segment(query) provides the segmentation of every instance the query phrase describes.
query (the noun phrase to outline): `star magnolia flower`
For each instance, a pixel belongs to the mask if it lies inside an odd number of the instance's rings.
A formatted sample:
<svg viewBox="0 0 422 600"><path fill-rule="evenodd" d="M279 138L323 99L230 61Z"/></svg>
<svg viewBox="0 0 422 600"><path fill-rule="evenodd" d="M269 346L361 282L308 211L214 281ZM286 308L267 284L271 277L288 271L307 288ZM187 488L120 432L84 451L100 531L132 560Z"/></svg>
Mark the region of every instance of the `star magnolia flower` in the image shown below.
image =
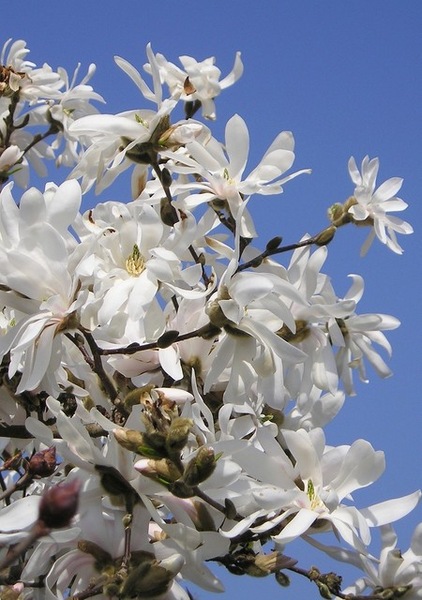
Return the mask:
<svg viewBox="0 0 422 600"><path fill-rule="evenodd" d="M187 153L167 153L177 164L168 167L177 172L198 174L201 179L186 185L186 189L194 190L199 189L200 193L193 193L184 199L184 205L189 209L203 203L218 200L227 201L232 215L236 218L237 213L243 202L243 197L255 194L269 195L281 193L283 184L303 173L309 173L309 170L302 170L281 178L280 176L292 166L294 159L294 140L291 132L281 132L275 139L256 168L247 176L243 178L249 154L249 134L246 122L238 115L234 115L226 125L224 146L213 137L205 145L194 141L186 145ZM247 227L249 231L244 231L241 235L250 235L254 230L250 217L245 210L243 227Z"/></svg>
<svg viewBox="0 0 422 600"><path fill-rule="evenodd" d="M379 162L378 158L371 159L367 156L363 159L360 173L353 157L349 159L349 172L352 180L355 185L354 196L356 203L351 206L348 211L357 224L372 224L373 228L361 250L362 255L366 254L375 236L384 244L396 253L400 254L404 251L397 242L396 233L407 234L413 233L413 229L410 224L397 217L388 215L389 212L403 211L408 206L405 202L396 196L402 185L402 179L397 177L388 179L376 189L376 179L379 168Z"/></svg>
<svg viewBox="0 0 422 600"><path fill-rule="evenodd" d="M422 598L422 523L420 523L414 531L409 549L402 554L397 547L397 537L392 527L387 525L381 528L381 535L382 547L379 560L377 564L369 557L359 555L351 562L365 571L366 575L344 590L343 594L362 595L369 587L375 595L379 589L398 593L390 597L404 597L408 600L417 600Z"/></svg>
<svg viewBox="0 0 422 600"><path fill-rule="evenodd" d="M210 57L200 62L189 56L180 56L179 59L183 66L183 70L167 60L162 54L156 54L155 58L158 65L161 81L167 84L172 96L177 96L187 102L200 101L202 106L202 113L205 118L214 120L216 118L214 98L220 94L222 90L234 84L241 76L243 72L243 65L240 52L237 51L232 71L220 81L221 71L215 65L215 57ZM148 73L152 67L148 64L143 67Z"/></svg>
<svg viewBox="0 0 422 600"><path fill-rule="evenodd" d="M331 529L359 552L367 553L366 547L371 539L370 528L392 522L409 513L418 503L421 493L417 491L405 497L387 501L360 510L348 504L351 500L351 492L368 486L378 479L385 467L384 452L376 452L366 440L358 440L350 446L326 447L323 431L318 428L308 432L302 429L297 431L282 430L282 434L289 453L294 459L293 463L282 449L270 442L271 431L261 427L259 439L264 450L270 453L273 464L273 476L268 477L268 471L264 470L268 457L256 448L250 448L235 457L238 464L251 474L255 472L260 480L269 483L255 489L254 495L257 504L266 511L267 516L262 525L252 527L252 531L263 532L280 525L282 530L271 538L278 544L284 545L305 534L312 534ZM226 535L243 532L245 526L241 521ZM286 489L290 491L290 500L286 495Z"/></svg>
<svg viewBox="0 0 422 600"><path fill-rule="evenodd" d="M18 40L9 45L12 41L10 38L4 45L0 57L0 66L3 72L0 87L1 95L9 96L15 92L19 91L19 98L32 102L36 102L41 98L52 97L56 96L63 83L59 74L53 71L50 66L45 63L41 68L35 68L35 64L25 59L29 51L24 40Z"/></svg>
<svg viewBox="0 0 422 600"><path fill-rule="evenodd" d="M9 377L21 370L22 375L17 391L32 390L41 384L49 393L59 393L59 383L65 384L68 380L63 366L67 363L64 339L59 333L75 326L73 315L77 307L76 297L78 282L68 268L70 242L67 229L80 205L81 195L79 185L74 181L68 181L58 188L47 190L44 196L36 190L30 190L23 195L18 209L10 192L13 184L6 186L0 195L1 206L0 229L1 240L0 259L4 267L0 278L3 287L2 300L5 305L18 311L16 321L9 324L8 332L0 338L0 358L10 352ZM57 203L61 206L57 211Z"/></svg>

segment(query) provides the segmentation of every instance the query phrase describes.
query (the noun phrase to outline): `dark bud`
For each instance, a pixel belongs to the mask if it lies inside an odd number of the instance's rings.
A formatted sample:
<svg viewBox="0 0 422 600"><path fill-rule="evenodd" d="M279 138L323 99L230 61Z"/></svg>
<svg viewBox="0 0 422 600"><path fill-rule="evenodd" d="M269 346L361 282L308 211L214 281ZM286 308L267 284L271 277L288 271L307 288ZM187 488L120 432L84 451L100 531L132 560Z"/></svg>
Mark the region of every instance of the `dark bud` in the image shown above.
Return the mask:
<svg viewBox="0 0 422 600"><path fill-rule="evenodd" d="M48 528L54 529L68 527L72 519L76 514L78 509L79 495L81 484L79 480L75 480L71 482L58 484L48 489L42 497L39 508L39 520Z"/></svg>
<svg viewBox="0 0 422 600"><path fill-rule="evenodd" d="M161 182L164 188L170 188L171 185L173 180L170 172L165 166L161 171Z"/></svg>
<svg viewBox="0 0 422 600"><path fill-rule="evenodd" d="M157 347L162 349L166 348L170 346L175 342L176 342L178 337L179 337L179 332L175 330L171 330L167 331L158 338L157 343Z"/></svg>
<svg viewBox="0 0 422 600"><path fill-rule="evenodd" d="M278 236L277 236L273 238L267 243L266 248L267 251L271 251L277 249L280 245L282 242L282 237Z"/></svg>
<svg viewBox="0 0 422 600"><path fill-rule="evenodd" d="M225 513L227 518L232 520L236 518L237 512L236 508L234 504L230 499L226 498L225 501Z"/></svg>
<svg viewBox="0 0 422 600"><path fill-rule="evenodd" d="M47 477L53 474L56 468L56 448L53 446L45 450L41 451L34 454L30 459L28 465L28 472L34 477Z"/></svg>
<svg viewBox="0 0 422 600"><path fill-rule="evenodd" d="M275 574L275 578L278 584L283 587L288 587L290 584L290 580L288 576L284 573L281 571L280 571Z"/></svg>

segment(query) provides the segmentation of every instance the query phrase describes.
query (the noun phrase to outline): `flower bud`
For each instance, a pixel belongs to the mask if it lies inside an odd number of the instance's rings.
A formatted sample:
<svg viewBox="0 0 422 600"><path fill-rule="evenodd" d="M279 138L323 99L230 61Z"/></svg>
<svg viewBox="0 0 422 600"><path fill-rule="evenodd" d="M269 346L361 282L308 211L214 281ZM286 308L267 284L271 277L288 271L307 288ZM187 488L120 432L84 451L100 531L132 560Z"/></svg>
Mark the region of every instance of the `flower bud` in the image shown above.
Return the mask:
<svg viewBox="0 0 422 600"><path fill-rule="evenodd" d="M143 459L136 462L134 468L143 475L153 479L165 485L167 485L175 481L180 478L182 474L173 461L167 458L164 458L160 460L151 460Z"/></svg>
<svg viewBox="0 0 422 600"><path fill-rule="evenodd" d="M193 425L193 420L181 417L177 417L172 421L166 437L166 450L170 456L180 452L184 448L187 443L189 434Z"/></svg>
<svg viewBox="0 0 422 600"><path fill-rule="evenodd" d="M282 239L284 239L280 236L277 236L273 238L266 244L266 249L267 251L271 251L277 249L280 245L282 243Z"/></svg>
<svg viewBox="0 0 422 600"><path fill-rule="evenodd" d="M53 474L56 468L56 449L54 445L45 450L33 454L29 461L28 466L28 472L34 477L47 477Z"/></svg>
<svg viewBox="0 0 422 600"><path fill-rule="evenodd" d="M314 242L317 246L324 246L331 242L335 235L337 229L335 225L331 225L321 232L315 237Z"/></svg>
<svg viewBox="0 0 422 600"><path fill-rule="evenodd" d="M205 446L201 446L194 457L189 462L184 472L183 479L186 484L193 487L208 479L214 471L216 466L216 461L214 451L213 449Z"/></svg>
<svg viewBox="0 0 422 600"><path fill-rule="evenodd" d="M168 591L174 578L183 566L184 560L181 555L177 554L159 563L155 558L145 558L137 565L130 568L128 575L121 589L120 597L124 598L128 597L145 598L151 598L162 595Z"/></svg>
<svg viewBox="0 0 422 600"><path fill-rule="evenodd" d="M278 584L283 587L288 587L290 584L290 580L288 576L284 573L281 571L280 571L275 574L275 578Z"/></svg>
<svg viewBox="0 0 422 600"><path fill-rule="evenodd" d="M194 491L190 486L188 486L181 478L168 486L168 490L175 496L179 498L190 498L196 495Z"/></svg>
<svg viewBox="0 0 422 600"><path fill-rule="evenodd" d="M21 581L10 586L2 586L1 593L1 600L23 600L24 596L24 585Z"/></svg>
<svg viewBox="0 0 422 600"><path fill-rule="evenodd" d="M81 483L78 479L68 483L60 483L51 487L43 494L39 508L39 519L46 527L54 529L61 528L69 526L72 519L76 514L78 509L79 493L81 487Z"/></svg>
<svg viewBox="0 0 422 600"><path fill-rule="evenodd" d="M173 330L169 330L164 333L158 338L157 343L157 347L161 349L164 349L170 346L175 342L176 342L178 337L179 337L179 331Z"/></svg>
<svg viewBox="0 0 422 600"><path fill-rule="evenodd" d="M132 430L121 428L117 428L112 431L118 444L128 450L149 458L162 458L164 454L165 437L159 432L153 432L150 434L140 432L136 430Z"/></svg>

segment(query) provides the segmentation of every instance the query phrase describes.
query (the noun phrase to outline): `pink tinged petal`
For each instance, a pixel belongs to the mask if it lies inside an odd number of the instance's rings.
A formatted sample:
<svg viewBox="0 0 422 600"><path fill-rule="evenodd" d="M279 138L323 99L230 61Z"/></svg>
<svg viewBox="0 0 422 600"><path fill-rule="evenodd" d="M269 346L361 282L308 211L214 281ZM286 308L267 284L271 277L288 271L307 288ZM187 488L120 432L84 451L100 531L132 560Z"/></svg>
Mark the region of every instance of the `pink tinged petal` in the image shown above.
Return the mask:
<svg viewBox="0 0 422 600"><path fill-rule="evenodd" d="M385 501L360 510L370 527L376 527L388 524L402 518L412 511L418 505L421 495L421 491L418 490L408 495L398 498Z"/></svg>
<svg viewBox="0 0 422 600"><path fill-rule="evenodd" d="M331 486L336 490L340 500L355 490L366 487L378 479L385 469L385 459L383 451L375 451L369 442L362 440L357 440L350 447L344 459L339 475L331 482Z"/></svg>
<svg viewBox="0 0 422 600"><path fill-rule="evenodd" d="M230 177L239 181L245 168L249 152L249 133L245 121L236 113L228 122L225 129L226 151L229 159L230 167L229 166L230 174L229 172Z"/></svg>
<svg viewBox="0 0 422 600"><path fill-rule="evenodd" d="M272 537L273 540L279 543L287 544L306 532L308 530L318 517L318 513L308 509L300 509L298 513L293 518L279 534Z"/></svg>

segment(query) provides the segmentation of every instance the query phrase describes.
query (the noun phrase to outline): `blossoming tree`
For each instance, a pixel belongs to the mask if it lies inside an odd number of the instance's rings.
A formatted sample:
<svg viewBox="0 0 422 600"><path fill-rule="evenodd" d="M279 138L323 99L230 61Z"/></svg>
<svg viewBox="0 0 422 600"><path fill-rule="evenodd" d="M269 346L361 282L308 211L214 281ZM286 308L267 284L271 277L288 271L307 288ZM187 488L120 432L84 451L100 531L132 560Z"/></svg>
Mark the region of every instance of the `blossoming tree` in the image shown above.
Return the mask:
<svg viewBox="0 0 422 600"><path fill-rule="evenodd" d="M409 550L400 554L392 523L408 514L419 502L420 491L363 508L356 506L351 493L376 481L385 469L384 454L363 439L336 447L326 444L324 429L354 392L355 377L365 380L367 363L383 378L391 371L377 349L392 352L384 332L399 326L392 315L358 313L365 285L361 276L352 274L350 290L340 298L323 269L329 246L341 226L366 226L370 234L361 252L366 253L375 237L398 255L402 252L396 234L411 234L412 226L393 214L407 207L397 195L403 181L393 177L377 187L378 159L364 158L360 167L350 158L351 196L329 209L327 228L287 246L278 236L259 249L253 218L254 195L279 195L290 180L310 171L294 171L294 138L290 132L279 132L255 169L248 171L249 127L237 113L226 123L224 142L213 136L217 96L240 77L244 68L238 52L231 72L223 79L212 58L201 62L184 55L180 68L147 46L146 77L120 56L115 59L149 104L116 115L98 113L102 98L88 83L96 68L92 64L80 82L63 70L29 63L24 41L7 41L0 59L0 268L1 450L0 569L1 598L98 599L158 598L188 600L190 582L212 592L224 591L211 566L214 561L237 575L272 576L284 587L293 575L309 578L324 598L416 599L422 597L422 524L416 527ZM106 201L81 214L82 195L92 188L101 193L127 169L131 172L132 199L128 202ZM333 558L332 573L301 565L289 552L289 543L299 538ZM31 186L31 169L44 176L49 159L72 170L62 184L48 183L43 192ZM350 563L362 571L362 577L346 589L334 560ZM371 531L380 527L383 544L379 558L370 551ZM336 545L326 545L320 533L333 532ZM18 197L13 182L26 190Z"/></svg>

